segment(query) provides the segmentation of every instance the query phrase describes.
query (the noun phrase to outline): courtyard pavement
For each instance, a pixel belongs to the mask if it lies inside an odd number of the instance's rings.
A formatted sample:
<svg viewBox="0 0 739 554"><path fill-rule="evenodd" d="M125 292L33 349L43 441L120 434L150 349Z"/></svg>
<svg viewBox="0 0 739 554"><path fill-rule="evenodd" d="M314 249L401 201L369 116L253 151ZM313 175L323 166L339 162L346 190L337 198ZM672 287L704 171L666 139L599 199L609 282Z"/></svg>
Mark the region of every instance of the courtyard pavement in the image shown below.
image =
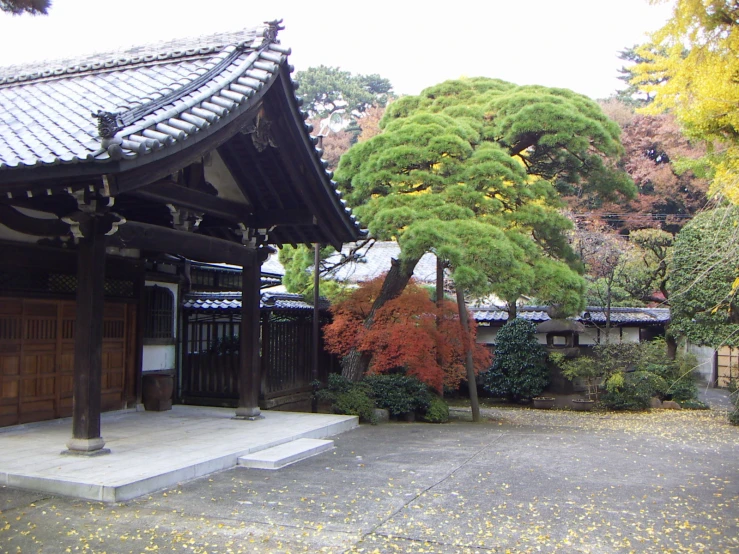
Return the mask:
<svg viewBox="0 0 739 554"><path fill-rule="evenodd" d="M276 471L235 468L204 477L124 503L99 503L0 487L0 552L195 552L206 553L267 552L433 552L456 553L518 552L656 552L739 553L739 428L728 425L725 411L657 411L635 414L484 408L484 422L475 425L464 420L470 413L455 409L457 420L449 424L393 423L377 426L363 426L335 437L336 449Z"/></svg>
<svg viewBox="0 0 739 554"><path fill-rule="evenodd" d="M353 429L358 425L356 417L331 414L310 414L294 412L267 411L258 419L251 421L234 419L234 409L177 405L170 411L157 412L141 411L122 411L103 414L101 428L109 454L94 456L64 455L65 444L71 436L72 422L69 418L10 427L0 429L0 484L90 500L125 501L191 479L236 466L239 457L302 439L323 439Z"/></svg>

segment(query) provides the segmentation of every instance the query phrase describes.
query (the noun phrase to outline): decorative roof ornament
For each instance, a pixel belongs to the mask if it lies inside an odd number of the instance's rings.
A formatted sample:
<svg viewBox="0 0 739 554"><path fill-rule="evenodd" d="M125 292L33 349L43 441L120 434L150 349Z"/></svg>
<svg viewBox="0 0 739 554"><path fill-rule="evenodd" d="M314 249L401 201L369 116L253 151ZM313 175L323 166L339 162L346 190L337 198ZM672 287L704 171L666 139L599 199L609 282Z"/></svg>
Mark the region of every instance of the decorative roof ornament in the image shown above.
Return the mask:
<svg viewBox="0 0 739 554"><path fill-rule="evenodd" d="M92 113L93 117L98 118L98 130L101 138L106 139L114 138L115 134L124 128L123 122L119 114L101 110L96 113Z"/></svg>
<svg viewBox="0 0 739 554"><path fill-rule="evenodd" d="M251 135L253 144L258 152L262 152L269 147L277 148L278 146L271 131L272 122L267 116L263 107L262 107L255 117L254 124L248 128L247 127L246 133Z"/></svg>
<svg viewBox="0 0 739 554"><path fill-rule="evenodd" d="M274 43L279 44L280 42L277 37L279 31L286 29L281 23L283 22L283 18L278 20L268 21L263 22L267 25L264 35L264 43Z"/></svg>

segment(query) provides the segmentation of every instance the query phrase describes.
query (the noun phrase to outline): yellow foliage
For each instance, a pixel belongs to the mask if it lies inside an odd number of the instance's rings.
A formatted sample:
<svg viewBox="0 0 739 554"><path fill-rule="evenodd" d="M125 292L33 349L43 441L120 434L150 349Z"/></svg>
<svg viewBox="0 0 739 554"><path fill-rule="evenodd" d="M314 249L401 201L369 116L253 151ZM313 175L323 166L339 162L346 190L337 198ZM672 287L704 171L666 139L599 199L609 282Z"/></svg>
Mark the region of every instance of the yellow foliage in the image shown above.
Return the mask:
<svg viewBox="0 0 739 554"><path fill-rule="evenodd" d="M620 390L624 386L625 382L622 372L616 372L607 379L606 385L606 389L611 392Z"/></svg>
<svg viewBox="0 0 739 554"><path fill-rule="evenodd" d="M654 102L643 111L653 113L669 111L674 113L690 137L710 141L715 151L706 158L713 171L712 192L721 194L733 202L739 204L739 25L735 24L739 16L739 4L731 0L677 0L672 17L664 27L652 35L650 42L638 48L637 52L645 61L634 66L634 82L644 91L654 95Z"/></svg>

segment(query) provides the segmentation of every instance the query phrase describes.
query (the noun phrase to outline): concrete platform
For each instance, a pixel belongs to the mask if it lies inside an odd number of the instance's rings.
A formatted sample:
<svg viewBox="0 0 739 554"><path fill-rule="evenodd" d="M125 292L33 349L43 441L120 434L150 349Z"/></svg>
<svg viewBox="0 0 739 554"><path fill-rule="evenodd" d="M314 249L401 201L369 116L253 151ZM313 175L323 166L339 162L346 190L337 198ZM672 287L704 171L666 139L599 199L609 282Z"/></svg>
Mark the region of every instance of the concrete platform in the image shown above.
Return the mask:
<svg viewBox="0 0 739 554"><path fill-rule="evenodd" d="M175 406L171 412L119 412L104 414L102 420L102 435L112 453L95 457L61 455L71 435L71 419L65 419L4 428L0 429L0 484L85 499L109 502L124 501L207 474L236 466L239 457L303 438L323 439L355 428L359 424L355 416L269 411L262 412L263 419L252 421L233 419L234 409L185 406Z"/></svg>
<svg viewBox="0 0 739 554"><path fill-rule="evenodd" d="M238 465L250 468L265 469L275 470L334 448L334 444L333 440L303 438L243 456L238 458Z"/></svg>

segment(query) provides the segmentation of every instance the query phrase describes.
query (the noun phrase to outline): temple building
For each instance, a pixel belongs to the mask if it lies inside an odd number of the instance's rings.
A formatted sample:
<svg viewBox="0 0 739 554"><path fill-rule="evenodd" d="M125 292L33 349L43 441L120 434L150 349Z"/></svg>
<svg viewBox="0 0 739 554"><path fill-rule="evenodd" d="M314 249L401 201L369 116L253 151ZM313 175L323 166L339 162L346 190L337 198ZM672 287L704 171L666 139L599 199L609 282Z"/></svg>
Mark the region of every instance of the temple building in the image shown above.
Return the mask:
<svg viewBox="0 0 739 554"><path fill-rule="evenodd" d="M253 418L260 415L260 266L276 245L318 243L340 246L362 236L359 224L341 198L306 120L287 59L291 51L279 43L280 21L243 31L162 43L74 60L0 68L0 405L0 426L72 416L69 453L101 453L105 451L100 411L134 407L141 402L142 376L148 371L176 365L181 274L189 281L204 273L217 273L242 295L239 309L238 417ZM242 268L237 273L213 264Z"/></svg>

